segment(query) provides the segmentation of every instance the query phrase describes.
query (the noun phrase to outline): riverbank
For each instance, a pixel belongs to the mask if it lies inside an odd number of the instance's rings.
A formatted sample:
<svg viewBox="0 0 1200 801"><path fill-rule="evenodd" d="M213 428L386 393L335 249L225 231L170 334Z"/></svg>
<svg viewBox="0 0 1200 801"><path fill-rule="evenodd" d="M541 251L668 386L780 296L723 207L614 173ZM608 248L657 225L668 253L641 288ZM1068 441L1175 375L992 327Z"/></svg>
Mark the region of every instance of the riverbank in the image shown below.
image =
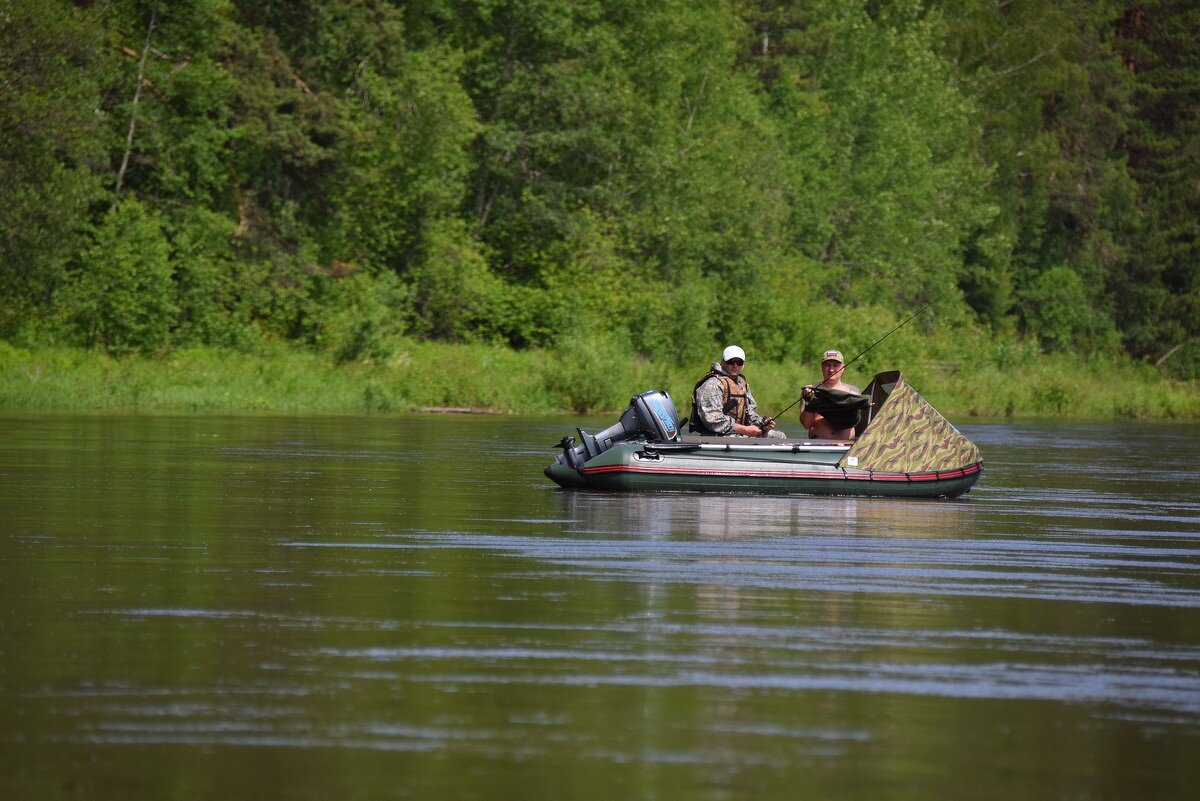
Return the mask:
<svg viewBox="0 0 1200 801"><path fill-rule="evenodd" d="M180 349L157 356L116 357L84 349L22 348L0 341L0 412L205 413L394 414L451 408L529 414L617 412L625 407L631 395L648 388L668 389L685 416L692 386L708 363L678 366L655 363L597 342L577 342L559 349L516 351L501 347L402 340L386 359L338 364L328 355L274 345L256 354L207 348ZM1077 419L1200 419L1200 385L1168 380L1149 366L1122 361L1086 362L1059 356L1016 355L1009 359L973 359L968 364L912 354L892 362L866 359L851 366L846 380L864 386L876 370L900 368L911 384L953 421L973 417L1063 417ZM746 369L761 410L772 415L795 400L800 387L819 378L807 365L752 363Z"/></svg>

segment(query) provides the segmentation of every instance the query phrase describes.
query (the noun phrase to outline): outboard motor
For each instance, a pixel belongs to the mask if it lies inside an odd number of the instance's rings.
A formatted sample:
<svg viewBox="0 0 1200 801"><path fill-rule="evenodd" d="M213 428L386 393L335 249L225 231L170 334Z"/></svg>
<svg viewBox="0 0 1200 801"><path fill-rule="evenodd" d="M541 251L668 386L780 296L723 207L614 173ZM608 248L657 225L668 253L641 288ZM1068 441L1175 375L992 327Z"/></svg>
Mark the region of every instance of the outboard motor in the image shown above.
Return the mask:
<svg viewBox="0 0 1200 801"><path fill-rule="evenodd" d="M615 424L593 435L577 429L581 442L576 446L574 437L564 437L558 445L564 450L560 459L575 470L581 470L584 463L607 450L617 443L641 437L650 442L670 442L679 439L679 423L676 408L668 392L661 390L650 390L632 398L629 407Z"/></svg>

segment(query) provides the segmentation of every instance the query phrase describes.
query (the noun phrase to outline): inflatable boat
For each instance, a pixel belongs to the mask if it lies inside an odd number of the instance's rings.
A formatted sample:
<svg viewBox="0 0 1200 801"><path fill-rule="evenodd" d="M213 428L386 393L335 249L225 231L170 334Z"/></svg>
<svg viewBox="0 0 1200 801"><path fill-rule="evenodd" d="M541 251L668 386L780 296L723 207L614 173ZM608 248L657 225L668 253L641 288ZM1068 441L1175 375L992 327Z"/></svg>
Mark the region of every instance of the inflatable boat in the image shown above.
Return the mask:
<svg viewBox="0 0 1200 801"><path fill-rule="evenodd" d="M979 449L905 382L899 371L878 374L863 392L872 399L860 417L854 440L784 439L683 435L674 403L667 391L653 390L637 394L616 424L593 435L577 428L578 439L567 435L557 445L562 451L545 470L545 475L563 488L614 491L683 491L828 494L921 498L958 497L969 491L981 475L983 463Z"/></svg>

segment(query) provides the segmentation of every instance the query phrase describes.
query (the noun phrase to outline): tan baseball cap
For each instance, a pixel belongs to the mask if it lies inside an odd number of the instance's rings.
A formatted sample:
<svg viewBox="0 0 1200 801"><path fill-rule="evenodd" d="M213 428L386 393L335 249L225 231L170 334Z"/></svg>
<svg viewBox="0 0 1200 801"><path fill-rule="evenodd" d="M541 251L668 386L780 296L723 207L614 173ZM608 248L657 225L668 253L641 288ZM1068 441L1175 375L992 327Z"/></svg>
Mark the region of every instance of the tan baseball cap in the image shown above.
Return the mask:
<svg viewBox="0 0 1200 801"><path fill-rule="evenodd" d="M840 363L844 363L844 359L842 354L839 350L831 349L824 352L821 358L821 362L823 363L827 361L836 361Z"/></svg>

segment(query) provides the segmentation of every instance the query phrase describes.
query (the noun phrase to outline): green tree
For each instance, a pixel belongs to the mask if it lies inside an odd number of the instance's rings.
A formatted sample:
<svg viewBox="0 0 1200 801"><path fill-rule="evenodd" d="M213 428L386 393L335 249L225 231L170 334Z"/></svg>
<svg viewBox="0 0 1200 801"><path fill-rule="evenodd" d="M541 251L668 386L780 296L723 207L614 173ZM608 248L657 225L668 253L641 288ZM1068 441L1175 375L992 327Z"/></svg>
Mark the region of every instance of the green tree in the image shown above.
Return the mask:
<svg viewBox="0 0 1200 801"><path fill-rule="evenodd" d="M1111 315L1111 300L1105 290L1107 276L1122 269L1128 256L1135 191L1119 146L1129 123L1129 79L1112 45L1119 4L1086 0L1016 0L1001 5L980 0L940 0L949 32L945 45L968 95L975 100L982 156L995 175L982 198L997 214L974 232L967 247L964 287L969 301L982 318L998 326L1011 312L1028 328L1032 324L1016 301L1030 286L1043 285L1042 274L1066 263L1080 276L1095 314Z"/></svg>
<svg viewBox="0 0 1200 801"><path fill-rule="evenodd" d="M813 38L817 46L809 67L830 110L825 132L832 152L830 190L835 199L828 225L828 237L818 252L807 254L838 266L846 278L844 297L904 306L915 305L958 279L970 232L988 223L995 211L981 200L981 192L990 176L977 159L977 132L971 99L959 89L952 63L939 51L947 29L940 13L927 13L920 1L897 0L858 8L835 2L821 5L822 17Z"/></svg>
<svg viewBox="0 0 1200 801"><path fill-rule="evenodd" d="M517 344L543 341L547 331L565 335L557 326L581 323L577 315L563 314L560 288L565 276L595 302L586 317L603 312L607 324L639 329L630 300L675 295L685 276L699 275L710 293L749 284L782 239L787 210L777 186L780 170L773 123L763 115L752 75L736 65L742 33L739 21L724 4L605 2L483 2L456 4L452 15L442 3L406 4L406 21L417 40L446 30L445 40L466 54L462 78L482 125L472 153L475 166L465 202L489 256L489 266L533 313L513 315L507 338ZM687 334L708 343L719 321L697 321Z"/></svg>
<svg viewBox="0 0 1200 801"><path fill-rule="evenodd" d="M100 36L87 14L60 0L37 4L16 0L0 0L0 336L10 336L38 316L63 276L66 265L87 234L89 205L99 196L104 153L99 135L101 119L96 113L100 92L97 64L102 49Z"/></svg>
<svg viewBox="0 0 1200 801"><path fill-rule="evenodd" d="M272 283L280 287L306 286L317 295L296 309L301 319L321 318L314 304L334 303L343 317L357 308L365 315L358 323L373 328L373 304L342 304L346 293L321 290L328 282L319 276L364 272L371 278L349 283L391 287L389 275L414 283L419 310L434 315L415 322L417 332L455 338L471 335L447 323L478 318L444 313L420 265L436 261L437 286L445 282L447 265L462 263L457 245L441 256L432 252L447 240L437 232L452 226L463 203L470 166L470 144L477 132L472 104L459 84L462 55L438 42L416 47L406 38L400 9L378 0L347 0L277 4L247 0L238 3L238 24L231 43L228 67L236 79L231 116L238 132L230 148L239 181L235 188L241 222L237 241L248 254L273 266ZM385 291L371 295L396 299L395 318L409 319L408 294ZM311 327L298 318L293 334Z"/></svg>
<svg viewBox="0 0 1200 801"><path fill-rule="evenodd" d="M426 230L440 221L457 218L466 196L472 161L470 149L478 130L474 107L459 83L462 56L446 47L435 46L429 49L404 51L391 61L366 61L348 89L355 101L350 112L358 133L339 144L340 170L332 182L332 202L338 211L322 229L327 253L376 270L387 270L402 275L414 266Z"/></svg>
<svg viewBox="0 0 1200 801"><path fill-rule="evenodd" d="M1152 358L1200 337L1196 198L1200 52L1193 35L1200 13L1184 0L869 0L664 0L650 4L629 0L297 0L117 0L93 4L0 2L0 336L32 335L49 308L84 340L116 351L197 342L254 348L266 338L287 338L349 359L379 356L395 334L547 346L609 331L607 347L704 362L716 343L735 338L769 359L810 351L824 329L918 305L956 283L977 316L995 328L1035 336L1045 349L1109 349L1114 320L1129 351ZM1200 363L1200 348L1185 348L1169 362L1185 373ZM829 300L858 307L827 316Z"/></svg>
<svg viewBox="0 0 1200 801"><path fill-rule="evenodd" d="M1134 96L1136 123L1126 140L1131 170L1139 185L1140 225L1136 233L1138 245L1132 252L1125 270L1112 272L1109 283L1126 344L1135 355L1161 357L1184 345L1166 364L1181 375L1200 375L1200 305L1200 156L1200 46L1195 34L1200 21L1200 9L1193 3L1168 0L1128 3L1120 30L1125 62L1137 81Z"/></svg>
<svg viewBox="0 0 1200 801"><path fill-rule="evenodd" d="M196 204L210 207L229 203L229 174L224 162L225 150L234 131L230 121L231 78L222 60L231 34L229 0L192 0L183 4L153 0L114 0L97 13L105 28L110 56L104 106L110 125L113 190L127 190L168 210Z"/></svg>

